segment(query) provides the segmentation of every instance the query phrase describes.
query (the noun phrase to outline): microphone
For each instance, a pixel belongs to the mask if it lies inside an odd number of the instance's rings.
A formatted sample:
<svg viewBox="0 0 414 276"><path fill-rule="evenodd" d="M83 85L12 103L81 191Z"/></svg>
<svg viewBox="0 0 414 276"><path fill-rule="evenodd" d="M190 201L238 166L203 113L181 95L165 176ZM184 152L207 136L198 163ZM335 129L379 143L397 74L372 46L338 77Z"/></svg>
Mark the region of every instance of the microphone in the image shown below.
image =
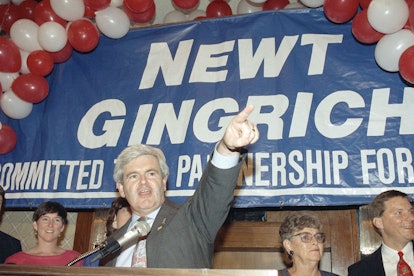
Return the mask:
<svg viewBox="0 0 414 276"><path fill-rule="evenodd" d="M119 250L122 246L131 241L137 238L145 236L150 232L151 227L147 222L143 221L137 221L135 225L128 231L122 236L117 238L111 236L103 243L99 247L99 251L95 257L90 262L94 262L101 259L110 254Z"/></svg>

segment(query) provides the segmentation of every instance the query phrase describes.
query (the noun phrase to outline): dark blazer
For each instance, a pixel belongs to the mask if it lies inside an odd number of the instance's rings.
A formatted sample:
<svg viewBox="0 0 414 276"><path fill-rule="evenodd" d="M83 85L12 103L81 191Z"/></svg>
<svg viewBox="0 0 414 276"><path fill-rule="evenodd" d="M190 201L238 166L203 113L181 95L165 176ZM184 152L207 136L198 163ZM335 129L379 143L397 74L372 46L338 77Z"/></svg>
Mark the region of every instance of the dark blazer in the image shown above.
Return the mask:
<svg viewBox="0 0 414 276"><path fill-rule="evenodd" d="M147 267L152 268L211 268L213 260L215 239L218 231L224 222L228 215L233 198L234 192L241 166L241 161L236 167L229 169L220 169L215 167L209 162L204 171L199 183L193 196L189 197L185 203L181 205L175 203L168 199L165 200L153 224L146 243ZM116 260L123 248L115 254L108 256L110 260L106 259L106 263L100 263L106 266L115 266ZM121 229L112 235L123 235L127 230L129 223L128 221Z"/></svg>
<svg viewBox="0 0 414 276"><path fill-rule="evenodd" d="M0 232L0 264L3 264L6 259L13 254L17 252L22 251L21 244L21 242L17 239L1 231Z"/></svg>
<svg viewBox="0 0 414 276"><path fill-rule="evenodd" d="M364 257L359 261L355 263L348 267L348 275L351 276L385 276L385 273L382 258L381 249L381 245L375 252L365 257Z"/></svg>

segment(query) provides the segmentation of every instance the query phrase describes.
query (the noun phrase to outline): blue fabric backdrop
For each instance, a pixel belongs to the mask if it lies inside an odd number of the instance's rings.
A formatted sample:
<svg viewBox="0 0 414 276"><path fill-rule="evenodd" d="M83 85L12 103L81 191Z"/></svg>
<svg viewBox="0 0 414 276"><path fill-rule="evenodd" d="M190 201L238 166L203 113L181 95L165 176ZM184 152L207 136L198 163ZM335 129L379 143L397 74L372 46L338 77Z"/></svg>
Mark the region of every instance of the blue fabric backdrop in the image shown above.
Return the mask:
<svg viewBox="0 0 414 276"><path fill-rule="evenodd" d="M249 149L249 157L244 165L236 192L235 207L294 206L326 206L364 204L381 191L392 188L413 194L414 172L412 158L414 127L414 89L405 85L398 74L383 71L375 64L374 53L375 45L362 45L353 38L350 24L334 24L328 21L320 8L259 13L132 30L123 38L114 40L102 36L98 47L89 54L74 53L67 62L57 65L49 77L50 91L46 100L34 106L32 113L26 119L14 120L0 114L0 120L14 127L18 136L17 146L11 153L0 156L0 184L7 190L7 207L33 207L47 199L59 200L69 208L100 208L108 206L117 194L112 176L114 161L121 150L130 144L145 143L160 147L166 154L171 170L167 195L179 203L193 193L209 155L231 117L249 103L257 106L251 119L256 122L261 133L260 141Z"/></svg>

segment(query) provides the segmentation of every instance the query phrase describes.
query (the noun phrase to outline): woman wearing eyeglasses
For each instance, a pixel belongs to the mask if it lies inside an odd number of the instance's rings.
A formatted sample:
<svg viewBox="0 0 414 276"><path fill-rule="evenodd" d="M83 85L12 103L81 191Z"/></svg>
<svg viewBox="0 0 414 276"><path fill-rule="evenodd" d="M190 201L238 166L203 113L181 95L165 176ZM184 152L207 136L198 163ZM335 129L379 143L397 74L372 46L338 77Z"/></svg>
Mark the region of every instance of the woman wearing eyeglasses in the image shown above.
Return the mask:
<svg viewBox="0 0 414 276"><path fill-rule="evenodd" d="M290 214L284 219L280 227L279 232L283 245L283 247L289 258L292 262L292 266L278 271L280 276L337 276L339 275L329 272L319 270L319 263L322 257L324 249L325 235L322 231L322 223L317 215L309 211L297 211Z"/></svg>

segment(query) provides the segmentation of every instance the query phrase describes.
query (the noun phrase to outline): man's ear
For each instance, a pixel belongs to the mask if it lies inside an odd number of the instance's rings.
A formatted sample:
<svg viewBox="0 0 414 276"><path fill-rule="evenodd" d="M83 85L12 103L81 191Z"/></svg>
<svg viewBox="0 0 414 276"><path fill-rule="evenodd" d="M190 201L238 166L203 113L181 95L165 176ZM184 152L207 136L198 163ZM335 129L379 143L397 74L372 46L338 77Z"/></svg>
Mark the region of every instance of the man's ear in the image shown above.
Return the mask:
<svg viewBox="0 0 414 276"><path fill-rule="evenodd" d="M125 198L125 194L123 188L123 184L122 184L118 182L117 181L116 186L119 192L121 197Z"/></svg>
<svg viewBox="0 0 414 276"><path fill-rule="evenodd" d="M164 193L167 189L167 186L168 176L165 176L162 180L164 188Z"/></svg>
<svg viewBox="0 0 414 276"><path fill-rule="evenodd" d="M379 217L375 217L373 220L373 225L377 228L382 230L383 228L383 222L381 218Z"/></svg>

